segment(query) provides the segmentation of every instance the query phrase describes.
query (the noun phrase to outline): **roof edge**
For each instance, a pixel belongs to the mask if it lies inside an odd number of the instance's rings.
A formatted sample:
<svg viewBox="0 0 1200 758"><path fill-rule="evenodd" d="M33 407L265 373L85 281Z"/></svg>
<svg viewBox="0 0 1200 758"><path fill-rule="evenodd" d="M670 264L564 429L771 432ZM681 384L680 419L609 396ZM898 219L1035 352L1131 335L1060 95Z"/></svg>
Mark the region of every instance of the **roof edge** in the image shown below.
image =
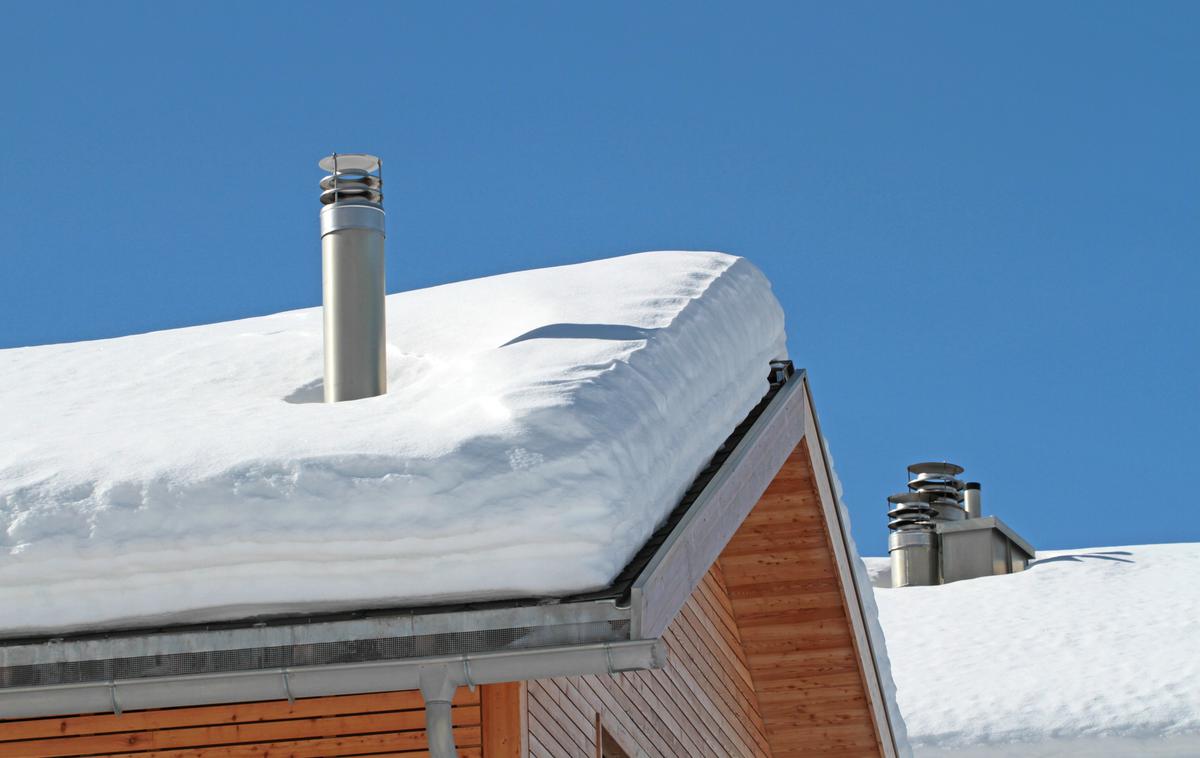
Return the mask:
<svg viewBox="0 0 1200 758"><path fill-rule="evenodd" d="M792 451L805 435L805 374L803 370L793 373L788 361L783 377L783 383L719 469L670 533L633 584L631 592L631 638L655 638L662 634L765 491Z"/></svg>
<svg viewBox="0 0 1200 758"><path fill-rule="evenodd" d="M527 600L520 603L370 611L364 615L253 620L208 627L115 630L87 635L0 641L0 674L17 667L99 664L105 669L88 680L71 683L0 687L0 718L20 718L26 711L10 709L9 705L38 691L42 716L147 706L121 705L116 699L96 709L96 693L141 687L187 680L200 685L192 700L184 703L177 692L171 702L178 705L201 704L212 686L206 682L251 682L256 675L275 681L262 698L283 697L273 676L279 672L338 670L346 666L396 667L437 661L436 650L456 657L524 653L532 655L566 646L621 644L625 641L651 643L658 639L805 433L805 373L794 371L789 360L772 362L771 389L730 437L657 533L649 539L635 559L608 590L588 596ZM190 661L207 656L248 656L264 663L271 653L304 648L318 660L331 651L319 665L255 665L251 668L188 673ZM418 639L415 654L343 663L335 658L355 643L390 644ZM499 651L491 635L518 631L530 634L528 647ZM137 666L158 656L173 660L158 661L158 670L141 673ZM238 700L252 699L257 689L235 686ZM400 688L394 679L388 689Z"/></svg>

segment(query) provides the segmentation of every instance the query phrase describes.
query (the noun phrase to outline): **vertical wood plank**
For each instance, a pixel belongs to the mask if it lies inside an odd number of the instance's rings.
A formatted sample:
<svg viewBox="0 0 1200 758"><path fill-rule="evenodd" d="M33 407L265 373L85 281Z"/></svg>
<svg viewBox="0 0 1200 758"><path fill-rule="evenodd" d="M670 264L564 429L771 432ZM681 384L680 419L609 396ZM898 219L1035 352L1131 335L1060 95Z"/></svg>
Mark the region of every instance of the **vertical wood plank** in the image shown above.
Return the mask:
<svg viewBox="0 0 1200 758"><path fill-rule="evenodd" d="M480 686L480 700L482 728L482 753L485 758L522 758L526 750L523 738L525 730L522 723L525 716L524 700L525 696L525 685L521 682L507 683Z"/></svg>

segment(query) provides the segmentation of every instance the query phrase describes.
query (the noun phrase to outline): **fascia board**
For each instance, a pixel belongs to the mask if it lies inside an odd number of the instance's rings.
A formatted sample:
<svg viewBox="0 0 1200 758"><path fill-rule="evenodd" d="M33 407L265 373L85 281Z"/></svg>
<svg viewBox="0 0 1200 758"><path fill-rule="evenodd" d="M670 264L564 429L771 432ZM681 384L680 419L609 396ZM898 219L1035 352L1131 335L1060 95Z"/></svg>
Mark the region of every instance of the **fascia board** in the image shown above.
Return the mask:
<svg viewBox="0 0 1200 758"><path fill-rule="evenodd" d="M862 595L873 591L869 585L863 586L852 562L861 560L850 552L847 528L833 483L833 471L827 455L825 443L811 397L806 375L803 379L805 401L803 405L809 434L808 449L822 510L825 520L845 606L852 630L852 637L869 699L884 758L895 758L900 754L891 715L877 661L876 645L884 645L883 640L873 640L866 618Z"/></svg>
<svg viewBox="0 0 1200 758"><path fill-rule="evenodd" d="M806 432L804 373L798 370L779 390L635 581L631 591L631 637L635 639L655 639L663 633L769 485Z"/></svg>

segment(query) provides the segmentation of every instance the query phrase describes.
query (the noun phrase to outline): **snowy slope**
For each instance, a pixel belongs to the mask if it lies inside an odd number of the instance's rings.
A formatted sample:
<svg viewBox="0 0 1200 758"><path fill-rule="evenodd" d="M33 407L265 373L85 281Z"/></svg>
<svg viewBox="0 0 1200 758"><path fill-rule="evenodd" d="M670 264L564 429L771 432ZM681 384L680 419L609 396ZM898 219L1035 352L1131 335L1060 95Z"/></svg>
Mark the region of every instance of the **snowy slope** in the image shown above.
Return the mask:
<svg viewBox="0 0 1200 758"><path fill-rule="evenodd" d="M1038 560L1025 573L965 581L943 586L875 590L900 706L916 756L1200 756L1200 544L1173 544L1038 552ZM884 580L886 559L868 558L871 573Z"/></svg>
<svg viewBox="0 0 1200 758"><path fill-rule="evenodd" d="M767 361L785 356L784 318L765 277L746 260L715 253L651 253L457 283L388 297L389 395L331 406L320 403L322 336L319 309L107 340L0 351L0 634L146 622L221 619L271 611L333 609L583 591L606 585L665 515L709 456L766 391Z"/></svg>

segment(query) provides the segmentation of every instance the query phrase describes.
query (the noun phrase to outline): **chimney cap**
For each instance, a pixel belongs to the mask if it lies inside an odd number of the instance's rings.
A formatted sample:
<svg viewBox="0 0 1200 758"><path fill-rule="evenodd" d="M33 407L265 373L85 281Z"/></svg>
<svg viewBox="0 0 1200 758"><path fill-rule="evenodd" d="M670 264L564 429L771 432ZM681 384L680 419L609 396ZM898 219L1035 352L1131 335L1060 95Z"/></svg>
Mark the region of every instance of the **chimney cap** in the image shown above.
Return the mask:
<svg viewBox="0 0 1200 758"><path fill-rule="evenodd" d="M380 157L364 153L347 153L339 154L335 153L320 160L318 165L321 169L331 173L335 171L335 159L337 171L355 170L369 173L379 169L381 164Z"/></svg>
<svg viewBox="0 0 1200 758"><path fill-rule="evenodd" d="M907 471L911 474L925 474L939 476L956 476L964 472L964 468L955 464L947 462L923 462L911 464L907 467Z"/></svg>

